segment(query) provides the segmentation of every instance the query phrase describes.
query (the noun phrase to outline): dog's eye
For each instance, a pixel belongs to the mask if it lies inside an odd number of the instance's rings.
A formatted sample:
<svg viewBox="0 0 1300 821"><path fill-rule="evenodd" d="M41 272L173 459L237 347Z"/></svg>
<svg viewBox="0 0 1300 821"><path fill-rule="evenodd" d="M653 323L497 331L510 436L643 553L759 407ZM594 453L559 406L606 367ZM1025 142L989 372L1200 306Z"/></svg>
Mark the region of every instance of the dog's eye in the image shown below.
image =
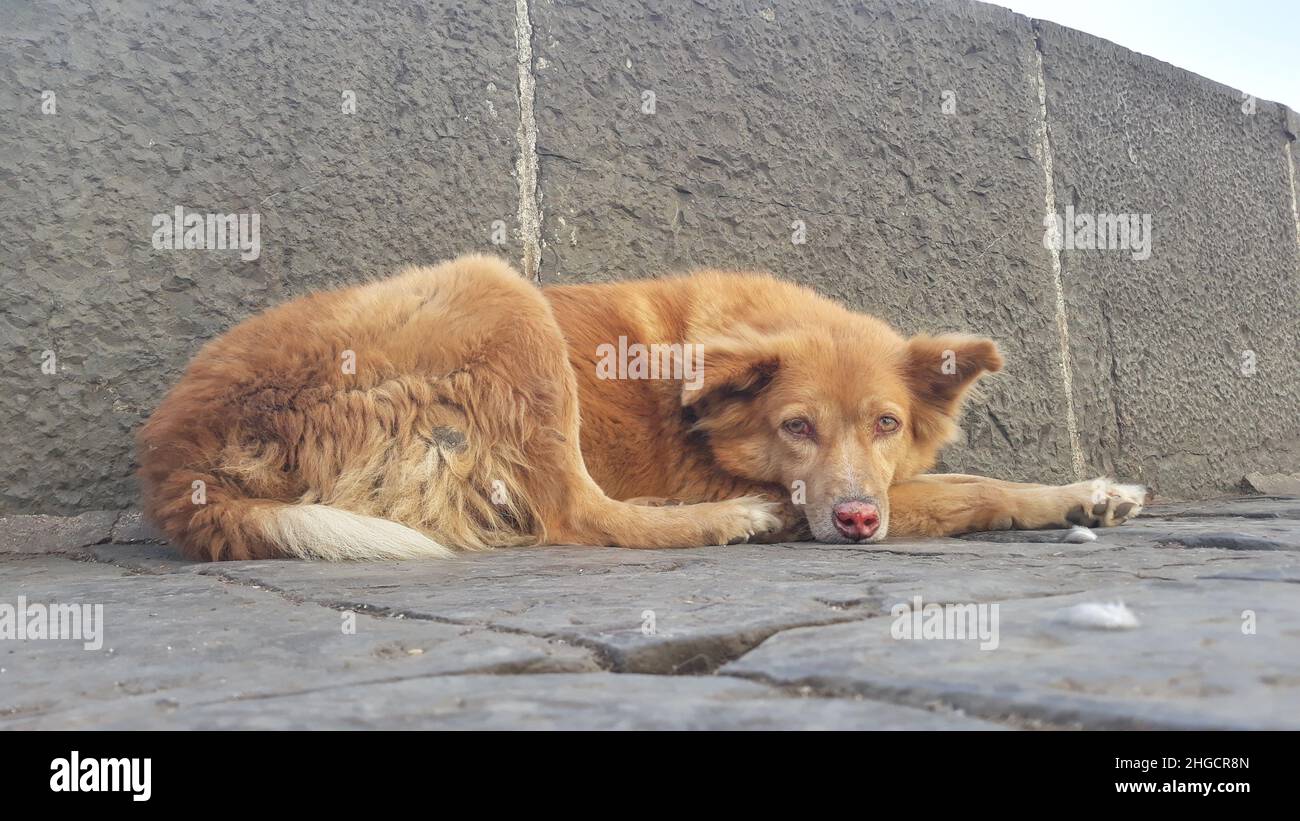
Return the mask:
<svg viewBox="0 0 1300 821"><path fill-rule="evenodd" d="M800 418L794 418L783 423L783 429L792 435L800 437L811 437L813 430L812 426L807 420Z"/></svg>
<svg viewBox="0 0 1300 821"><path fill-rule="evenodd" d="M895 417L891 415L884 415L877 420L877 431L882 434L888 434L897 431L902 423Z"/></svg>

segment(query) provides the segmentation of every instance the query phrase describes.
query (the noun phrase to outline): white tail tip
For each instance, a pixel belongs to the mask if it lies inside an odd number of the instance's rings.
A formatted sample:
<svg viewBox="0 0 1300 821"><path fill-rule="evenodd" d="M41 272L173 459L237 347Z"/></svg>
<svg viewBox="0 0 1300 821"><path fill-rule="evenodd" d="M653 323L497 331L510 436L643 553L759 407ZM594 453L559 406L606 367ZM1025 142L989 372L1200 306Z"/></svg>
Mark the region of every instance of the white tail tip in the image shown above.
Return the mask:
<svg viewBox="0 0 1300 821"><path fill-rule="evenodd" d="M355 514L339 508L319 504L279 506L264 514L262 525L267 539L297 558L336 561L396 560L452 557L452 551L413 529L389 520Z"/></svg>

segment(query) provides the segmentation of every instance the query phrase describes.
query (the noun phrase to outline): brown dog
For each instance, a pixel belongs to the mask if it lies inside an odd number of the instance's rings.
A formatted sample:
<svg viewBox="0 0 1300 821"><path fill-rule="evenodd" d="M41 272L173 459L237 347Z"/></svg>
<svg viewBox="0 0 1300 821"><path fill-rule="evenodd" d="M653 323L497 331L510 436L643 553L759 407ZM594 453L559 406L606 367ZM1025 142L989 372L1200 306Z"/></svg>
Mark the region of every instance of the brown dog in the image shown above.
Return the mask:
<svg viewBox="0 0 1300 821"><path fill-rule="evenodd" d="M831 542L869 542L895 535L948 535L975 530L1116 524L1138 513L1146 491L1101 479L1053 488L956 475L922 475L952 436L962 397L978 378L1003 364L993 341L960 335L903 339L885 324L769 276L707 272L681 278L537 289L499 259L471 256L357 287L307 296L252 318L205 346L141 431L137 445L147 513L188 557L209 560L286 557L386 559L437 556L456 550L537 543L670 547L808 538Z"/></svg>

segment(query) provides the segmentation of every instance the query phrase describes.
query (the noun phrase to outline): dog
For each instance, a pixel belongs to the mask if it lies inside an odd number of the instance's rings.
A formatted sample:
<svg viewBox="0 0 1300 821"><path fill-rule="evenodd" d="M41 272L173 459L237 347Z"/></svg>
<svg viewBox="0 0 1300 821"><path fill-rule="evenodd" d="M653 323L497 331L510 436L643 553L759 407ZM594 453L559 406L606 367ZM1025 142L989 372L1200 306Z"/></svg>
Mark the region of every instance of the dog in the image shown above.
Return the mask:
<svg viewBox="0 0 1300 821"><path fill-rule="evenodd" d="M661 548L812 539L836 543L874 543L889 535L938 536L1000 529L1116 525L1136 515L1148 498L1144 488L1101 479L1055 487L926 472L955 433L962 400L976 381L1004 364L993 340L961 334L904 338L884 323L770 275L705 271L673 278L539 288L497 257L471 255L431 267L411 267L388 279L302 297L249 319L206 345L143 426L136 445L147 517L190 559L416 559L513 545L574 544ZM646 351L665 353L646 368Z"/></svg>

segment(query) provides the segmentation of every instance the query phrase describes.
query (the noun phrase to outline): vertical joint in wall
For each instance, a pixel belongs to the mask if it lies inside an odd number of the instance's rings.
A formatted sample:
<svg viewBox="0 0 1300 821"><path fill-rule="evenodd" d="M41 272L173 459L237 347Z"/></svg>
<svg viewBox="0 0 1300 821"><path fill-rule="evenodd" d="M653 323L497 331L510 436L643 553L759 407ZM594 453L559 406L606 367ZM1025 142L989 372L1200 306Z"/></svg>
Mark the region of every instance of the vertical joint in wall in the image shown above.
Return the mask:
<svg viewBox="0 0 1300 821"><path fill-rule="evenodd" d="M1049 252L1055 301L1055 316L1058 334L1061 379L1065 399L1066 425L1070 443L1072 469L1076 479L1085 479L1085 464L1075 408L1069 326L1063 289L1061 252L1059 248L1050 248ZM1045 218L1055 219L1057 213L1054 178L1053 157L1047 120L1046 85L1043 64L1042 44L1037 21L1033 21L1034 35L1035 83L1038 103L1037 140L1036 147L1045 180Z"/></svg>
<svg viewBox="0 0 1300 821"><path fill-rule="evenodd" d="M517 145L516 175L519 189L517 218L523 247L522 264L525 276L538 282L541 250L541 213L538 190L537 130L534 115L535 81L532 62L532 30L528 0L516 0L515 39L517 56L519 126L517 132Z"/></svg>
<svg viewBox="0 0 1300 821"><path fill-rule="evenodd" d="M1300 206L1298 206L1294 151L1292 138L1288 138L1284 145L1284 152L1290 185L1291 201L1291 208L1295 225L1297 245L1300 252Z"/></svg>

